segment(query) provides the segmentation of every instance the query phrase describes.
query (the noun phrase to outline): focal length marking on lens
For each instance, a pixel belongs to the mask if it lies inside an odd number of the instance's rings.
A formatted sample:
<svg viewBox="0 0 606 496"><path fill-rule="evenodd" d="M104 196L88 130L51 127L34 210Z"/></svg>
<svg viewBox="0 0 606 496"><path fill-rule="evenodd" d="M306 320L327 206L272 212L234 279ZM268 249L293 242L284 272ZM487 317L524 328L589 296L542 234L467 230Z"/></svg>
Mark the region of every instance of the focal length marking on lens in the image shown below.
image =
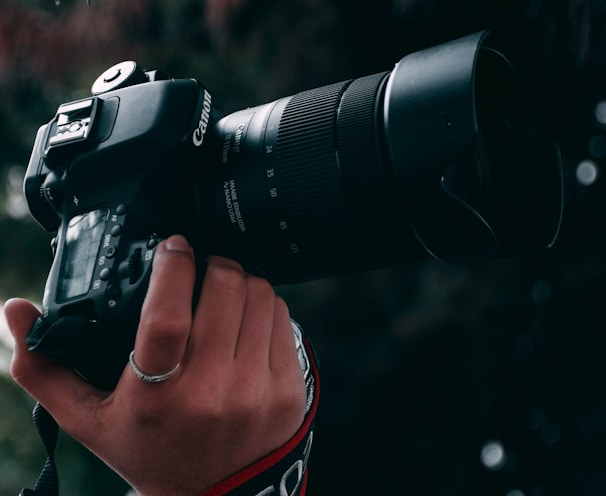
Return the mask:
<svg viewBox="0 0 606 496"><path fill-rule="evenodd" d="M238 114L238 118L230 120L228 125L224 129L222 150L221 153L221 164L234 166L238 164L240 160L240 156L244 149L249 126L254 113Z"/></svg>
<svg viewBox="0 0 606 496"><path fill-rule="evenodd" d="M281 116L290 98L287 98L277 101L267 120L263 141L263 159L265 164L266 188L271 206L269 210L273 215L273 227L277 226L279 230L272 233L280 236L281 243L285 250L284 254L297 255L300 251L297 242L292 239L293 234L288 217L288 213L281 190L279 179L279 168L280 166L277 155L277 135Z"/></svg>

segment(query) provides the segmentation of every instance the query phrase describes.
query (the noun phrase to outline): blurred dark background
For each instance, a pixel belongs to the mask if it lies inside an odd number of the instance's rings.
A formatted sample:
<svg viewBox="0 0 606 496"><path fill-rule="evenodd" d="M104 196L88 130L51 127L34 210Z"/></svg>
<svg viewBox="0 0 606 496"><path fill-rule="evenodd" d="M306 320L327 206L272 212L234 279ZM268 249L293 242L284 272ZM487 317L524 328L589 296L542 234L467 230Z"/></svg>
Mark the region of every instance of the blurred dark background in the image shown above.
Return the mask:
<svg viewBox="0 0 606 496"><path fill-rule="evenodd" d="M375 0L371 2L339 0L186 0L146 1L92 0L89 8L84 0L0 0L0 281L0 300L19 295L39 301L50 262L49 237L28 217L21 193L21 183L37 127L51 118L60 103L86 96L96 75L120 60L135 59L143 66L161 68L178 77L195 77L207 84L225 112L263 103L309 88L387 70L405 54L484 29L490 29L517 71L517 86L511 121L556 141L561 147L565 177L565 213L559 240L552 249L513 258L454 266L428 259L368 273L277 288L291 306L291 312L313 338L322 364L322 399L310 465L309 495L360 494L393 494L531 496L606 494L606 339L604 335L605 247L606 69L606 0ZM10 495L33 483L45 457L30 420L32 401L0 374L0 494ZM82 448L63 436L60 443L59 468L65 494L124 495L129 488Z"/></svg>

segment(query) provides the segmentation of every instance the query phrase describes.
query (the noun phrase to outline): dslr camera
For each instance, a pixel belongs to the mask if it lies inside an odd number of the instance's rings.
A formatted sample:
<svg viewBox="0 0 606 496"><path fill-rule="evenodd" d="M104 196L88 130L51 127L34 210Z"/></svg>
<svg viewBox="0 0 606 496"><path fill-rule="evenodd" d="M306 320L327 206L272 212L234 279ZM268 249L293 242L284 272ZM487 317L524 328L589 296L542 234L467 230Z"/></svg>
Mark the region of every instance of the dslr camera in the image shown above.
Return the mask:
<svg viewBox="0 0 606 496"><path fill-rule="evenodd" d="M562 174L558 147L550 141L511 129L506 116L515 84L509 60L490 45L488 32L481 32L402 57L392 70L305 91L265 104L223 115L216 108L210 92L196 79L176 79L156 70L144 70L131 60L110 67L93 83L90 97L60 105L53 119L38 130L23 186L31 214L44 229L53 233L54 260L48 276L40 318L28 336L29 349L54 354L102 390L113 388L131 352L157 244L174 232L187 236L199 260L214 254L230 257L276 285L379 268L430 256L452 263L511 255L550 246L558 234L562 208Z"/></svg>

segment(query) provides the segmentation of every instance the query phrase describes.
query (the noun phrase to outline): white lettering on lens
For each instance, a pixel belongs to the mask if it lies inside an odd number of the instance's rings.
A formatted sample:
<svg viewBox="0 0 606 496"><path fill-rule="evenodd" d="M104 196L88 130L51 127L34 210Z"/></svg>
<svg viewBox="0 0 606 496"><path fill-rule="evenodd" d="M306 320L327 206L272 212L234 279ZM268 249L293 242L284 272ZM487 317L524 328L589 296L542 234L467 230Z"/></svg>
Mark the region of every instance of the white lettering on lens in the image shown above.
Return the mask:
<svg viewBox="0 0 606 496"><path fill-rule="evenodd" d="M236 129L233 152L236 153L240 152L241 139L242 137L243 132L246 127L245 123L240 123Z"/></svg>
<svg viewBox="0 0 606 496"><path fill-rule="evenodd" d="M231 224L237 224L241 232L247 231L243 220L237 194L235 180L224 181L224 195L228 214Z"/></svg>
<svg viewBox="0 0 606 496"><path fill-rule="evenodd" d="M204 95L203 106L199 121L198 126L194 131L192 136L193 144L198 147L202 145L204 138L205 133L206 133L210 116L211 108L211 104L212 98L209 92L205 88Z"/></svg>
<svg viewBox="0 0 606 496"><path fill-rule="evenodd" d="M231 145L231 135L230 133L225 135L222 154L222 163L224 164L228 162L229 157L229 153Z"/></svg>

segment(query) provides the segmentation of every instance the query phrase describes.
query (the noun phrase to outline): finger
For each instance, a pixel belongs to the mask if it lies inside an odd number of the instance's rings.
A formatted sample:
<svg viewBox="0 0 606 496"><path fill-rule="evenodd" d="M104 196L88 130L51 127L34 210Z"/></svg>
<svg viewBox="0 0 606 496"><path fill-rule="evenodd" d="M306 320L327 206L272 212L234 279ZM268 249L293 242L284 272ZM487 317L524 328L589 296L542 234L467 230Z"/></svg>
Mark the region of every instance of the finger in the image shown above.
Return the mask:
<svg viewBox="0 0 606 496"><path fill-rule="evenodd" d="M235 356L239 362L264 367L269 371L269 353L274 323L275 293L269 282L258 277L248 276L247 281L247 296L242 319L242 323L236 347Z"/></svg>
<svg viewBox="0 0 606 496"><path fill-rule="evenodd" d="M86 413L93 404L106 397L105 393L99 392L84 381L70 369L57 363L50 357L44 354L28 351L25 339L34 322L40 315L37 309L27 301L19 299L8 300L5 306L6 318L10 329L15 339L15 348L11 365L11 374L16 382L20 385L45 407L55 419L67 432L76 433L87 427L91 421L92 416Z"/></svg>
<svg viewBox="0 0 606 496"><path fill-rule="evenodd" d="M195 263L193 251L185 238L181 236L172 236L159 245L154 258L153 267L148 290L141 312L141 317L135 342L135 357L138 367L147 374L163 374L174 368L182 360L191 327L192 315L192 297L195 280Z"/></svg>
<svg viewBox="0 0 606 496"><path fill-rule="evenodd" d="M242 267L235 261L221 257L211 257L208 261L207 268L195 317L189 347L189 359L202 366L213 367L233 362L233 360L247 294L246 277Z"/></svg>
<svg viewBox="0 0 606 496"><path fill-rule="evenodd" d="M277 297L275 301L275 306L272 337L270 346L269 355L270 368L275 376L280 377L287 377L290 373L294 371L293 377L297 380L303 376L298 358L294 334L290 322L290 317L287 305L282 298Z"/></svg>
<svg viewBox="0 0 606 496"><path fill-rule="evenodd" d="M15 298L8 300L5 304L5 313L9 329L15 340L15 345L20 348L25 345L25 339L34 322L41 315L36 307L28 301L21 299Z"/></svg>

